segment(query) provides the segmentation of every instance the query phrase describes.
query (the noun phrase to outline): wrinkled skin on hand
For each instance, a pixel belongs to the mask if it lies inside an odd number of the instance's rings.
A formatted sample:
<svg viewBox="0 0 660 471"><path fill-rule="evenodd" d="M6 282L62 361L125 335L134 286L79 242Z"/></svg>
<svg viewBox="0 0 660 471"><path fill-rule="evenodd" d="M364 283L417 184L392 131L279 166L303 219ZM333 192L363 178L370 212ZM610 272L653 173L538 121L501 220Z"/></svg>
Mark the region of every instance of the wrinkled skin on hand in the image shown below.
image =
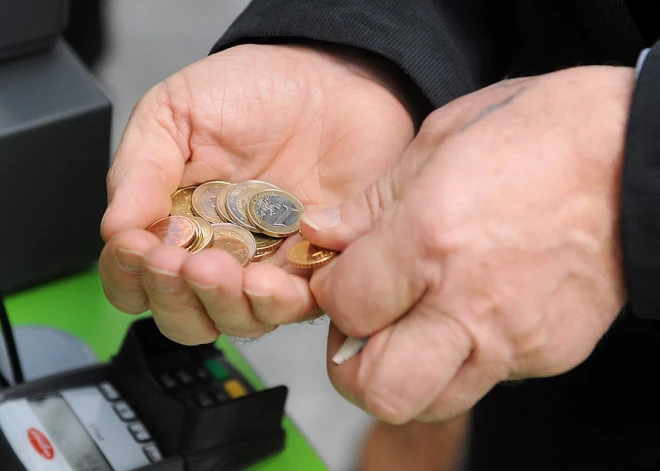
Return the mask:
<svg viewBox="0 0 660 471"><path fill-rule="evenodd" d="M309 273L286 269L285 252L299 235L290 239L271 259L243 268L228 254L214 248L192 255L178 247L163 245L145 228L170 211L170 196L177 188L212 180L241 181L253 178L268 181L296 195L309 208L321 208L338 204L362 192L399 157L414 136L413 124L407 110L374 69L344 58L302 47L244 45L212 55L176 73L146 93L134 109L108 176L109 206L102 222L102 234L107 243L101 255L100 269L104 290L112 305L127 313L140 313L150 309L162 333L171 339L184 344L212 343L220 333L246 337L258 337L280 325L317 316L319 312L308 285Z"/></svg>
<svg viewBox="0 0 660 471"><path fill-rule="evenodd" d="M363 194L340 206L305 215L302 235L321 246L343 251L333 263L315 272L310 284L318 302L332 319L328 353L330 359L346 335L371 338L358 356L338 366L328 362L329 374L336 388L351 401L384 420L394 423L445 420L467 411L498 382L520 378L550 376L566 372L584 361L614 320L625 300L618 231L620 182L625 129L633 81L632 69L608 67L580 67L537 77L505 81L459 99L430 115L401 160Z"/></svg>

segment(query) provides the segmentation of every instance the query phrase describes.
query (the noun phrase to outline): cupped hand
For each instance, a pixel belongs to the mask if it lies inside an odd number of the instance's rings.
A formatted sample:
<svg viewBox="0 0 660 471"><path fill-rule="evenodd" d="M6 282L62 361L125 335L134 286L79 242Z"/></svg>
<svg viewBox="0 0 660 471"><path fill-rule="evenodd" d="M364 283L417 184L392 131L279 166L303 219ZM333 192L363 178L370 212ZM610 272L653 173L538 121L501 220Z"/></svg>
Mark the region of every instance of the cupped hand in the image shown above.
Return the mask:
<svg viewBox="0 0 660 471"><path fill-rule="evenodd" d="M340 206L305 214L301 228L303 236L320 246L343 251L332 263L316 271L310 284L319 304L332 319L328 353L330 359L346 336L370 338L359 355L340 365L327 362L331 379L342 394L377 417L393 422L444 420L468 410L496 384L505 380L556 375L566 372L585 360L616 317L625 299L619 244L619 195L624 138L633 78L632 69L607 67L582 67L537 77L505 81L459 99L430 115L401 160L363 194Z"/></svg>
<svg viewBox="0 0 660 471"><path fill-rule="evenodd" d="M362 192L397 158L413 138L413 124L407 111L374 68L347 59L299 46L268 46L244 45L212 55L176 73L146 93L134 109L108 175L109 205L100 229L106 243L100 259L100 271L105 293L112 305L127 313L141 313L150 309L162 333L181 344L211 343L221 333L246 337L259 336L281 324L303 320L319 314L308 284L309 274L287 269L285 252L295 238L285 243L273 258L243 268L228 254L213 248L192 255L178 247L162 245L146 228L170 211L171 195L177 188L212 180L239 181L254 179L268 181L296 195L309 209L336 205Z"/></svg>

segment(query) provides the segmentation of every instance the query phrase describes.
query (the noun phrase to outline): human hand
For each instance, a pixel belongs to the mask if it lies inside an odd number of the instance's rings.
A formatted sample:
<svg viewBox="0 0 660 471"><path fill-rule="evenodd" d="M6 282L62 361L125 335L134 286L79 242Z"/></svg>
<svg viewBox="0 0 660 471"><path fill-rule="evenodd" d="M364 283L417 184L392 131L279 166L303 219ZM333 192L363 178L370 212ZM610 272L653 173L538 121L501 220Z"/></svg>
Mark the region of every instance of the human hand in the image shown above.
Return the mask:
<svg viewBox="0 0 660 471"><path fill-rule="evenodd" d="M106 296L115 307L127 313L141 313L150 309L162 333L173 340L185 344L211 343L221 332L242 337L257 337L281 324L299 321L319 313L308 286L309 273L287 269L285 254L295 237L290 238L272 258L243 268L229 254L213 249L192 255L178 247L163 245L144 228L170 211L171 195L177 188L212 180L240 181L251 179L266 180L294 194L309 208L333 206L362 192L397 158L413 138L413 125L407 110L372 67L300 46L243 46L235 47L201 60L177 73L150 90L135 107L108 176L109 206L102 222L102 234L107 243L100 257L100 272Z"/></svg>
<svg viewBox="0 0 660 471"><path fill-rule="evenodd" d="M499 381L562 374L585 360L621 310L625 296L620 257L618 221L620 182L625 129L633 81L631 69L607 67L580 67L537 77L506 81L457 100L430 115L400 161L362 195L338 207L305 214L301 226L302 235L316 245L343 252L313 275L310 286L319 304L332 319L327 355L332 356L346 336L370 338L360 355L338 367L328 360L329 376L340 393L375 416L392 423L444 420L466 412Z"/></svg>

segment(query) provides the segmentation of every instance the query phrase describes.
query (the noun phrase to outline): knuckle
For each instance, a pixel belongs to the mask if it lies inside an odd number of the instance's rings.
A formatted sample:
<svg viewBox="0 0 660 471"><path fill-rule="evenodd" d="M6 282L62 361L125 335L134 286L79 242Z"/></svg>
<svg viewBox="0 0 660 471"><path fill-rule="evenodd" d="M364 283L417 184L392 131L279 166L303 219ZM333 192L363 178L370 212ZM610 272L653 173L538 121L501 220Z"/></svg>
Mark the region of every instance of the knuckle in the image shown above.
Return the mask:
<svg viewBox="0 0 660 471"><path fill-rule="evenodd" d="M410 414L406 399L391 393L389 387L378 382L370 381L368 387L363 390L360 398L365 411L386 422L397 425L403 424L409 421L413 418Z"/></svg>
<svg viewBox="0 0 660 471"><path fill-rule="evenodd" d="M166 322L162 322L162 317L156 313L152 312L158 326L160 332L166 337L176 343L187 346L193 346L212 343L216 341L221 334L210 321L205 326L194 329L185 329L176 323Z"/></svg>

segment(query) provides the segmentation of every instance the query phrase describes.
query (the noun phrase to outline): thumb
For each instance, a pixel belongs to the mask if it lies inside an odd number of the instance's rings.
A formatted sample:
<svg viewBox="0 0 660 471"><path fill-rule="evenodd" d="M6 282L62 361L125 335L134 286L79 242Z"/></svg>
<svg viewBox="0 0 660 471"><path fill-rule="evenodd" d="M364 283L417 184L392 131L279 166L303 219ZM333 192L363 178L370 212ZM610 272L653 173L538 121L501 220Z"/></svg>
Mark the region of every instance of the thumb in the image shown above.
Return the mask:
<svg viewBox="0 0 660 471"><path fill-rule="evenodd" d="M394 186L392 184L391 173L387 173L363 192L352 199L340 205L318 210L306 211L301 218L300 225L300 231L303 237L315 245L332 250L342 251L352 242L369 231L373 225L380 217L383 211L395 198Z"/></svg>
<svg viewBox="0 0 660 471"><path fill-rule="evenodd" d="M101 224L102 237L107 241L116 233L131 228L145 228L157 219L168 214L171 204L171 195L177 188L181 180L188 155L187 137L180 135L174 122L172 106L164 87L156 86L145 95L136 106L128 123L107 178L109 204Z"/></svg>

